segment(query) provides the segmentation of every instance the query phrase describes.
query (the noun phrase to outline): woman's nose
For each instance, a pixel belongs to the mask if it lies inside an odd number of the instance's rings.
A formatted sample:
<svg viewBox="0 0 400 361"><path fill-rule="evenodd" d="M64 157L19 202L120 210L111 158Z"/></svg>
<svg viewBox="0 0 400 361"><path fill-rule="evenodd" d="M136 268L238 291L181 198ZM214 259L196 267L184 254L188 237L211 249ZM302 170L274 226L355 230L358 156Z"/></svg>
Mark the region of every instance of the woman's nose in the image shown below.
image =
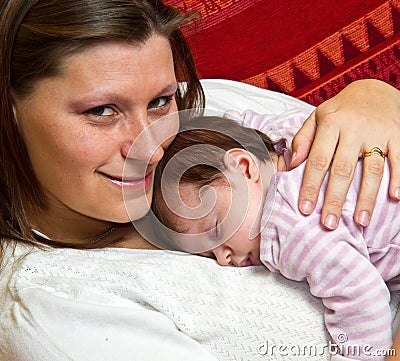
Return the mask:
<svg viewBox="0 0 400 361"><path fill-rule="evenodd" d="M213 252L217 260L217 263L223 266L227 266L232 264L232 252L230 248L223 245L221 245L221 246L214 249Z"/></svg>
<svg viewBox="0 0 400 361"><path fill-rule="evenodd" d="M161 134L161 130L147 120L147 115L142 117L142 119L136 119L135 124L128 126L126 132L126 140L122 143L121 152L124 157L142 161L147 164L153 164L159 162L164 155L163 142L163 135Z"/></svg>

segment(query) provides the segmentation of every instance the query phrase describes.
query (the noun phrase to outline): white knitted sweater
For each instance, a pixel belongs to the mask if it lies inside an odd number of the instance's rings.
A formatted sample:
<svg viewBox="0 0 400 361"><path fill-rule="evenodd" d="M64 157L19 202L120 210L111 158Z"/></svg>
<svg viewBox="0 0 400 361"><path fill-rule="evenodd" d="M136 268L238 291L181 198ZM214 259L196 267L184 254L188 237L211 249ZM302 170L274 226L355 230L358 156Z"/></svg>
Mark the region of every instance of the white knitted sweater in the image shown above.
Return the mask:
<svg viewBox="0 0 400 361"><path fill-rule="evenodd" d="M271 360L329 360L328 337L324 327L321 302L309 294L307 283L289 281L278 275L269 273L264 267L239 268L218 266L213 260L179 253L117 249L82 251L57 249L42 251L36 250L3 271L0 281L1 308L0 313L0 360L62 361L67 360L119 361L132 360L212 360L205 350L220 360L232 361ZM392 301L393 311L398 299Z"/></svg>

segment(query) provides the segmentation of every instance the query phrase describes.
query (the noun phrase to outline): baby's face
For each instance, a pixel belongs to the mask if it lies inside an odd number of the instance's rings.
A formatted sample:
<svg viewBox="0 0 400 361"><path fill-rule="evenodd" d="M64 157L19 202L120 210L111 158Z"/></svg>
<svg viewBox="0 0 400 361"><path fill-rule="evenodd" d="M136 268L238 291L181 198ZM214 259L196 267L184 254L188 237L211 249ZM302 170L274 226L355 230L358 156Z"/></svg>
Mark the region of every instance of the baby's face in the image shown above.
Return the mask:
<svg viewBox="0 0 400 361"><path fill-rule="evenodd" d="M231 185L222 184L205 187L199 192L195 185L185 185L180 187L181 202L192 210L196 209L197 216L192 215L191 219L182 217L183 212L177 219L177 229L186 235L194 236L190 242L195 242L200 252L194 252L203 256L215 258L220 265L234 265L240 267L255 265L260 265L260 233L259 235L261 213L259 209L259 203L262 198L261 189L250 182L245 188L243 185L231 183Z"/></svg>

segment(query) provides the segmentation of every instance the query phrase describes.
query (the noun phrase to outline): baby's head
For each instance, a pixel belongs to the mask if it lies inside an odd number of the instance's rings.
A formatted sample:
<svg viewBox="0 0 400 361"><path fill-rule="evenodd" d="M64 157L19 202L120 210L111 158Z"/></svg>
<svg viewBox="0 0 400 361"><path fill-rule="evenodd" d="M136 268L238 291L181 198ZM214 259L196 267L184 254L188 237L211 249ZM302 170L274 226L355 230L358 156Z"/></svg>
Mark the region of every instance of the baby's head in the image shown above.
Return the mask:
<svg viewBox="0 0 400 361"><path fill-rule="evenodd" d="M166 151L156 170L154 187L153 212L162 224L175 232L169 232L168 238L176 249L215 258L222 265L234 264L238 266L260 265L259 256L260 223L265 196L274 167L270 157L275 157L274 142L266 135L256 130L244 127L232 120L221 117L211 117L201 116L181 125L181 130Z"/></svg>

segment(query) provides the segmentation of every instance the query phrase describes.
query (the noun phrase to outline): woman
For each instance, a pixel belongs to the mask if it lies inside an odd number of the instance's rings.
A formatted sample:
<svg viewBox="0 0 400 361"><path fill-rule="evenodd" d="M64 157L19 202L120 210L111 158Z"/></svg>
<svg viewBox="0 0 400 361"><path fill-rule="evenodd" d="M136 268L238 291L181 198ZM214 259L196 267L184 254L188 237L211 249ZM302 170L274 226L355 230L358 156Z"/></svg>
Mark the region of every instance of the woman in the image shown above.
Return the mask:
<svg viewBox="0 0 400 361"><path fill-rule="evenodd" d="M189 50L178 28L192 17L183 16L159 1L69 0L61 2L12 0L3 3L1 9L1 143L1 213L0 228L2 239L1 317L0 356L4 360L123 359L134 349L136 359L193 359L206 360L215 358L194 340L195 336L180 332L171 320L171 314L156 312L158 299L145 300L140 293L130 293L129 287L114 289L118 283L113 272L123 266L115 260L126 253L120 248L149 249L155 248L139 236L129 223L121 188L129 188L131 206L137 210L133 218L139 219L146 214L152 195L153 171L169 142L160 143L160 138L177 130L177 118L172 116L164 129L148 128L153 121L182 109L201 107L203 103L202 91ZM376 82L367 82L351 86L343 94L317 110L298 137L297 155L294 164L305 157L315 132L316 145L310 153L311 159L331 156L336 145L332 140L322 146L320 137L325 135L327 121L333 122L333 137L347 140L338 150L335 160L355 162L354 156L367 147L378 145L397 157L399 145L392 134L378 134L375 130L398 126L396 120L399 95L389 86ZM365 104L370 104L371 118L368 123L357 120L358 134L347 133L343 118L359 107L362 116ZM318 177L326 168L313 161L317 169L308 172L314 183L306 179L306 199L313 201L313 192L318 186ZM75 253L52 252L54 247L87 249L107 247L119 248L101 253L88 250ZM347 179L335 180L329 191L335 197L345 191ZM370 200L379 181L377 176L372 187L368 178L364 197ZM129 151L134 141L144 130L146 139L141 146ZM381 96L378 105L387 112L384 120L377 116L377 104L369 101ZM94 303L90 307L77 301L83 293ZM125 300L108 298L114 293L129 295ZM130 170L127 179L121 179L125 162ZM83 256L88 263L78 265L72 258ZM176 80L187 81L187 89L183 93ZM99 286L94 297L91 292L92 280ZM100 304L107 304L112 312L106 314ZM339 201L329 208L340 213ZM349 111L347 101L350 92L353 96ZM110 292L103 298L104 282ZM85 288L75 289L78 282L84 282ZM361 206L370 209L372 205L364 201ZM399 178L395 168L393 185ZM38 266L46 262L46 271Z"/></svg>

